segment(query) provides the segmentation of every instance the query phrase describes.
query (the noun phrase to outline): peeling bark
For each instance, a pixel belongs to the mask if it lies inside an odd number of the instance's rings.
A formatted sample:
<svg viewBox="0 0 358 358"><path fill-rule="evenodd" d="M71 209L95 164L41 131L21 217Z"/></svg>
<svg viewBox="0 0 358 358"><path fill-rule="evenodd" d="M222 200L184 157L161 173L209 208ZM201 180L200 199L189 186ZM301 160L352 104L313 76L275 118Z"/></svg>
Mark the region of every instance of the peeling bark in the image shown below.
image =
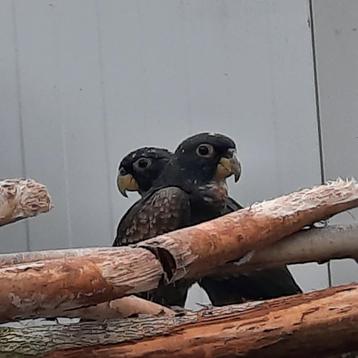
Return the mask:
<svg viewBox="0 0 358 358"><path fill-rule="evenodd" d="M0 268L0 322L23 318L56 316L66 316L66 311L107 301L127 295L151 290L161 284L177 280L185 276L189 278L207 274L212 269L239 258L251 251L273 243L313 223L358 205L358 185L354 182L339 181L293 193L264 203L256 204L251 207L199 225L170 233L145 241L137 246L106 249L102 250L98 249L95 255L87 254L80 257L71 257L33 262ZM167 275L164 274L163 266L165 266Z"/></svg>
<svg viewBox="0 0 358 358"><path fill-rule="evenodd" d="M358 224L353 224L349 225L330 225L326 227L306 229L293 234L282 240L260 250L253 251L241 260L215 268L208 276L218 277L226 274L248 272L255 270L282 266L288 264L296 264L312 262L316 262L321 264L334 259L341 259L350 258L358 260ZM0 268L2 267L45 260L59 259L89 255L94 255L105 252L107 250L111 251L112 247L102 247L100 248L85 248L23 252L7 254L0 254Z"/></svg>
<svg viewBox="0 0 358 358"><path fill-rule="evenodd" d="M96 255L49 260L45 260L0 268L0 322L4 322L22 318L66 316L66 312L122 297L137 292L138 287L145 291L149 290L157 285L162 275L162 269L158 260L147 249L123 247L119 249L97 251Z"/></svg>
<svg viewBox="0 0 358 358"><path fill-rule="evenodd" d="M77 248L65 249L45 250L26 252L20 252L5 254L0 254L0 268L8 266L23 264L39 261L45 260L62 259L73 257L79 257L83 256L90 255L96 256L97 254L101 254L107 251L112 252L110 251L114 249L111 247L93 247L89 248Z"/></svg>
<svg viewBox="0 0 358 358"><path fill-rule="evenodd" d="M112 320L102 323L90 322L67 325L16 328L0 328L0 353L53 357L121 357L125 358L152 357L231 357L235 356L250 357L318 357L358 350L358 285L347 285L339 287L293 296L271 300L202 310L196 313L192 312L173 317L146 317L122 320Z"/></svg>
<svg viewBox="0 0 358 358"><path fill-rule="evenodd" d="M8 179L0 181L0 226L8 224L26 218L38 215L38 214L48 212L52 207L51 199L45 186L36 182L36 181L29 179Z"/></svg>

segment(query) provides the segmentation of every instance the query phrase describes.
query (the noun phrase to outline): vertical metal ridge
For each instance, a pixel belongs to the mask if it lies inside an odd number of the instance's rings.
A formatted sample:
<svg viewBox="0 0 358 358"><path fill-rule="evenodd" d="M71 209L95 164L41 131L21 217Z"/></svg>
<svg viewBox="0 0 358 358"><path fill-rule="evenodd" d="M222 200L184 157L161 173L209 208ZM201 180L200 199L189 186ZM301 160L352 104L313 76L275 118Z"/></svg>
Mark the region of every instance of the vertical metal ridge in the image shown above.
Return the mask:
<svg viewBox="0 0 358 358"><path fill-rule="evenodd" d="M313 5L313 0L308 0L309 2L310 29L311 35L312 55L313 61L313 71L314 77L315 97L316 111L317 121L317 125L319 152L320 169L321 177L321 183L324 184L326 180L325 170L324 163L323 140L322 130L321 115L320 106L319 85L317 63L316 41L315 34L314 14ZM331 265L329 260L327 266L328 279L328 283L329 287L332 287L332 278ZM324 224L327 225L327 220Z"/></svg>
<svg viewBox="0 0 358 358"><path fill-rule="evenodd" d="M106 99L105 85L104 80L103 47L101 31L101 22L99 4L97 0L94 0L95 11L96 15L96 22L97 42L98 54L99 76L100 85L101 101L101 108L103 123L103 132L104 144L105 164L106 168L107 190L107 197L109 209L109 218L110 232L113 233L113 221L115 221L113 204L111 194L111 187L114 182L112 182L110 173L112 172L110 167L109 152L109 138L108 117Z"/></svg>
<svg viewBox="0 0 358 358"><path fill-rule="evenodd" d="M17 100L18 112L19 130L20 140L21 164L22 177L27 178L27 173L25 153L24 125L23 122L23 109L21 95L22 89L21 85L20 70L19 56L18 37L18 30L16 14L16 5L15 1L11 1L12 11L13 37L14 50L15 56L15 67L16 89ZM29 222L27 219L24 223L25 227L26 237L26 250L29 251L31 250L30 239L30 233Z"/></svg>

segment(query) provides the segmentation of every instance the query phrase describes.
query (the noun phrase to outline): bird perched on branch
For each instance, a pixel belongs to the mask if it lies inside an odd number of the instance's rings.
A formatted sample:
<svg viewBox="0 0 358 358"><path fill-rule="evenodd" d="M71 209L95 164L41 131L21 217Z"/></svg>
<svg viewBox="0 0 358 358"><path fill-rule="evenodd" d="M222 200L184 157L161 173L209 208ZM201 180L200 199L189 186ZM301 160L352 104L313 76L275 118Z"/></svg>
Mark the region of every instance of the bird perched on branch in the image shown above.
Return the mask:
<svg viewBox="0 0 358 358"><path fill-rule="evenodd" d="M153 187L136 203L130 208L121 220L118 226L116 238L113 245L117 246L133 244L149 238L220 216L220 211L224 209L227 196L226 177L233 175L238 180L241 171L239 163L235 155L235 144L230 138L217 134L202 133L184 140L178 147L161 174L153 183ZM154 301L164 304L172 304L183 306L185 302L187 290L191 284L180 281L173 285L173 295L170 294L170 286L155 291ZM178 287L182 282L185 287Z"/></svg>
<svg viewBox="0 0 358 358"><path fill-rule="evenodd" d="M137 202L130 208L121 220L118 226L117 234L114 245L135 243L167 232L220 216L226 205L227 193L226 178L234 174L237 181L241 172L240 164L235 155L235 144L232 140L225 136L217 134L201 133L185 140L180 144L160 175L153 183L153 187Z"/></svg>
<svg viewBox="0 0 358 358"><path fill-rule="evenodd" d="M118 226L117 235L114 246L133 243L173 230L205 221L242 208L238 203L228 197L225 179L232 174L238 181L241 171L241 166L234 154L235 150L235 145L232 140L224 136L203 133L187 139L178 147L174 155L165 149L157 148L142 148L127 155L121 162L117 182L120 191L124 196L127 190L138 191L144 196L143 200L138 201L127 213ZM200 284L207 292L213 304L218 305L241 302L248 299L256 299L276 297L300 292L299 288L286 268L280 268L261 271L248 275L241 275L237 277L226 277L222 279L205 278L201 280ZM184 305L188 283L178 281L175 287L166 286L154 300L159 303L166 304L174 299L177 305ZM135 217L139 222L134 224L135 228L129 224ZM161 294L170 299L160 300ZM162 205L163 201L167 203L166 210ZM148 191L150 196L145 195Z"/></svg>

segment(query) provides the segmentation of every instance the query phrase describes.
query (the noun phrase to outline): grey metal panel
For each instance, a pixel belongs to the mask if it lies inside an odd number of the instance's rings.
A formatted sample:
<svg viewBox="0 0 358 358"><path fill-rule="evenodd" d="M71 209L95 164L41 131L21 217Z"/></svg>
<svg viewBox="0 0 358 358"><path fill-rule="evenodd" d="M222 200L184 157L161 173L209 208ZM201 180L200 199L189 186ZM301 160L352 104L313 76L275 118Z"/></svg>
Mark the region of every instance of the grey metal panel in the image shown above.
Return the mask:
<svg viewBox="0 0 358 358"><path fill-rule="evenodd" d="M101 79L101 63L99 53L99 37L95 2L81 1L61 1L55 3L55 8L58 36L58 58L59 66L58 70L61 105L60 109L64 128L68 189L68 199L71 233L71 245L76 246L88 246L109 245L112 241L112 224L111 203L109 199L108 180L113 176L107 163L106 125L104 115L104 107Z"/></svg>
<svg viewBox="0 0 358 358"><path fill-rule="evenodd" d="M21 140L22 136L21 129L21 120L19 110L18 83L16 53L16 44L14 40L16 35L14 25L12 19L12 0L1 2L0 21L0 76L1 80L0 85L0 132L2 133L0 143L0 151L1 155L0 164L0 178L17 177L24 177L24 173ZM27 230L25 221L0 228L0 252L22 251L27 249Z"/></svg>
<svg viewBox="0 0 358 358"><path fill-rule="evenodd" d="M100 88L98 58L96 21L94 3L80 2L69 2L49 3L45 1L36 1L32 3L20 0L16 5L16 15L18 27L19 57L21 72L21 99L24 122L24 144L26 156L27 174L47 184L56 205L52 213L30 223L30 234L31 250L50 247L89 246L109 244L111 240L111 234L108 196L104 194L107 189L107 171L105 166L106 160L103 138Z"/></svg>
<svg viewBox="0 0 358 358"><path fill-rule="evenodd" d="M65 165L65 155L64 138L58 82L58 34L56 20L53 7L46 1L13 1L14 11L13 19L17 34L16 42L19 67L19 85L20 89L19 98L21 116L23 121L23 142L25 158L26 175L46 184L55 203L55 207L51 213L29 220L30 232L30 250L63 247L67 247L69 243L69 237L67 207L68 203L68 192L66 184L67 169Z"/></svg>
<svg viewBox="0 0 358 358"><path fill-rule="evenodd" d="M200 131L214 131L227 133L237 140L244 173L239 186L231 185L232 195L245 204L273 197L320 181L319 157L313 82L310 30L307 23L308 13L307 0L276 0L264 1L242 0L219 1L111 0L90 2L86 0L70 1L16 0L14 24L17 31L21 115L23 119L26 174L47 184L57 206L51 213L30 221L31 249L54 247L102 245L111 242L118 219L138 196L132 195L130 201L120 197L114 184L118 161L128 151L141 145L161 145L172 149L187 135ZM293 269L303 287L309 289L327 285L326 268L312 265ZM1 12L11 16L10 10L0 4Z"/></svg>
<svg viewBox="0 0 358 358"><path fill-rule="evenodd" d="M328 0L314 0L314 17L316 44L316 50L321 118L325 176L329 179L333 179L339 176L344 177L353 177L358 178L358 163L357 159L358 147L358 48L358 2L354 0L344 0L340 1ZM336 284L358 280L358 265L349 259L332 262L332 283ZM339 216L333 221L342 223L357 222L358 218L358 210L354 210L348 213Z"/></svg>

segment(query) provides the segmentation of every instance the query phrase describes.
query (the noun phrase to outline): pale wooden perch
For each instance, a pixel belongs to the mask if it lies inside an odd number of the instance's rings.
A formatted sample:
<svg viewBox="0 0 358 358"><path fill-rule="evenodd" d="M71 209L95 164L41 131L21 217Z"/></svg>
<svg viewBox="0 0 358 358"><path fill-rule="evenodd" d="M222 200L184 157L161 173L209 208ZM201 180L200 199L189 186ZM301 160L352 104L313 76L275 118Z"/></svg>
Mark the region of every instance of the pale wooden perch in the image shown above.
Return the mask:
<svg viewBox="0 0 358 358"><path fill-rule="evenodd" d="M278 265L312 262L324 263L331 259L338 259L349 258L358 259L358 224L350 225L333 225L322 228L316 228L308 230L304 230L289 237L271 246L259 251L254 252L251 258L244 265L246 270L250 270L250 268L280 266Z"/></svg>
<svg viewBox="0 0 358 358"><path fill-rule="evenodd" d="M26 218L38 215L38 214L48 212L52 207L51 199L45 186L36 182L36 181L29 179L8 179L0 181L0 226Z"/></svg>
<svg viewBox="0 0 358 358"><path fill-rule="evenodd" d="M257 251L250 253L240 261L227 264L215 269L207 276L220 277L237 273L251 272L250 271L282 266L289 264L296 264L312 262L323 263L333 259L339 259L350 258L358 260L358 223L351 225L332 225L322 228L317 228L301 231L290 236L270 246Z"/></svg>
<svg viewBox="0 0 358 358"><path fill-rule="evenodd" d="M358 349L358 286L348 285L305 294L265 301L203 310L197 313L189 312L183 315L174 317L149 317L121 320L112 320L102 323L83 323L60 326L26 327L20 329L10 328L0 328L0 353L7 354L33 356L80 358L85 357L158 358L163 357L231 357L235 356L255 358L276 357L320 357L352 351Z"/></svg>
<svg viewBox="0 0 358 358"><path fill-rule="evenodd" d="M130 296L124 297L107 302L100 303L96 305L77 309L66 312L65 316L68 318L80 318L84 320L102 320L132 317L141 315L164 316L171 316L176 315L174 311L168 308L141 298L136 296Z"/></svg>
<svg viewBox="0 0 358 358"><path fill-rule="evenodd" d="M135 247L126 247L98 250L96 254L33 262L0 268L0 321L7 321L22 318L60 316L66 311L107 301L116 298L153 289L163 282L167 283L185 276L190 277L207 274L212 269L243 256L252 250L264 247L302 229L303 227L358 205L358 184L339 180L330 184L308 189L256 205L203 224L177 231L148 240Z"/></svg>

